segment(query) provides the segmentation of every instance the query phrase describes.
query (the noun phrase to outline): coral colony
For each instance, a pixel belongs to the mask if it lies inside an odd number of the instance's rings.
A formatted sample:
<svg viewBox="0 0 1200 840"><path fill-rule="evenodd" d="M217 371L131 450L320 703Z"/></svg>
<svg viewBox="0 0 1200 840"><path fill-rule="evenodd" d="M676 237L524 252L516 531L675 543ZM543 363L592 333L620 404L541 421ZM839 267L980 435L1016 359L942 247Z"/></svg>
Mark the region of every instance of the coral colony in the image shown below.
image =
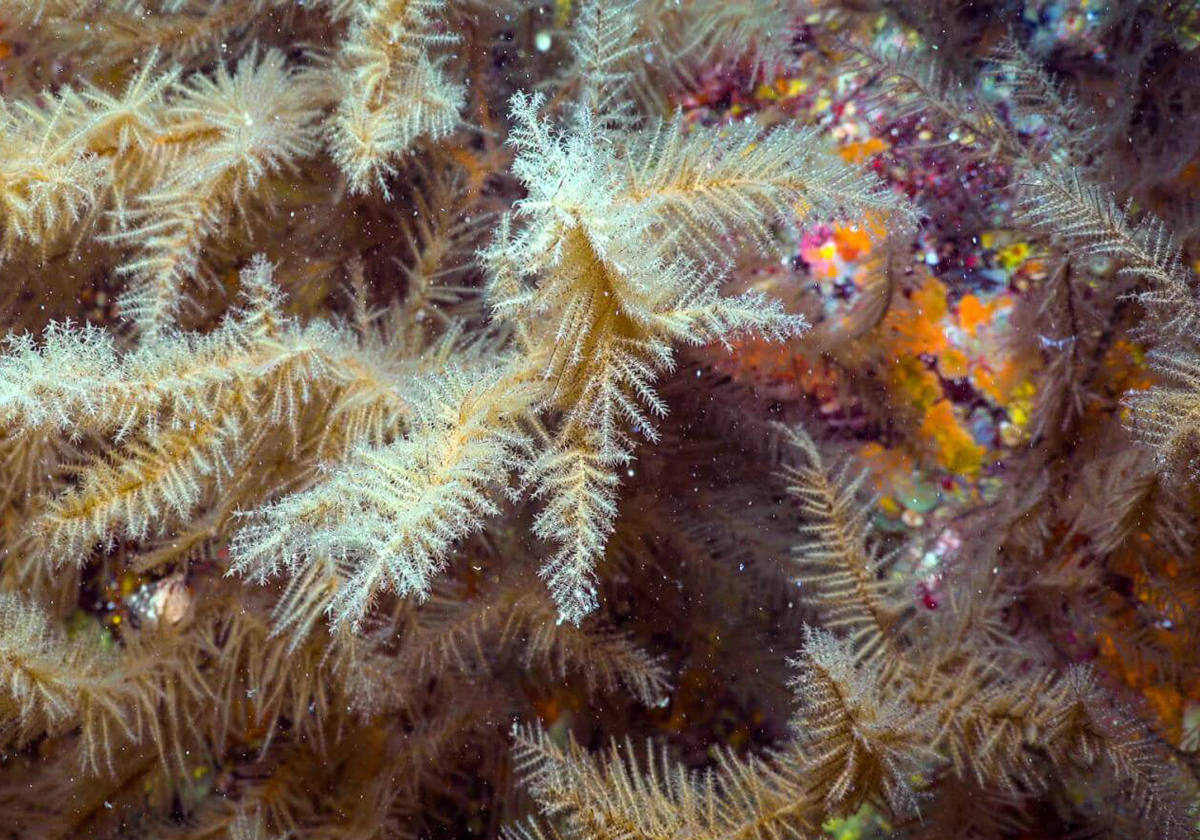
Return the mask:
<svg viewBox="0 0 1200 840"><path fill-rule="evenodd" d="M0 613L0 837L298 840L489 837L510 840L1012 840L1197 837L1200 806L1200 6L1186 0L145 0L0 0Z"/></svg>

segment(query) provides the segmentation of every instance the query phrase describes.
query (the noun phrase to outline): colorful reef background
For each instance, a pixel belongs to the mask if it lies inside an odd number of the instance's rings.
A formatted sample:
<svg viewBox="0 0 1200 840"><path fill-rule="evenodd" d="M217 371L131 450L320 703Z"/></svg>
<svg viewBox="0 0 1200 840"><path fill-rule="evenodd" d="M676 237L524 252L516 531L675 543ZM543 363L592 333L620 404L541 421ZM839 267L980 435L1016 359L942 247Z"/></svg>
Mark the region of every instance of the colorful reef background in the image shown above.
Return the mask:
<svg viewBox="0 0 1200 840"><path fill-rule="evenodd" d="M609 840L1187 838L1200 831L1200 2L1170 0L0 0L0 492L0 836L15 838L475 838Z"/></svg>

